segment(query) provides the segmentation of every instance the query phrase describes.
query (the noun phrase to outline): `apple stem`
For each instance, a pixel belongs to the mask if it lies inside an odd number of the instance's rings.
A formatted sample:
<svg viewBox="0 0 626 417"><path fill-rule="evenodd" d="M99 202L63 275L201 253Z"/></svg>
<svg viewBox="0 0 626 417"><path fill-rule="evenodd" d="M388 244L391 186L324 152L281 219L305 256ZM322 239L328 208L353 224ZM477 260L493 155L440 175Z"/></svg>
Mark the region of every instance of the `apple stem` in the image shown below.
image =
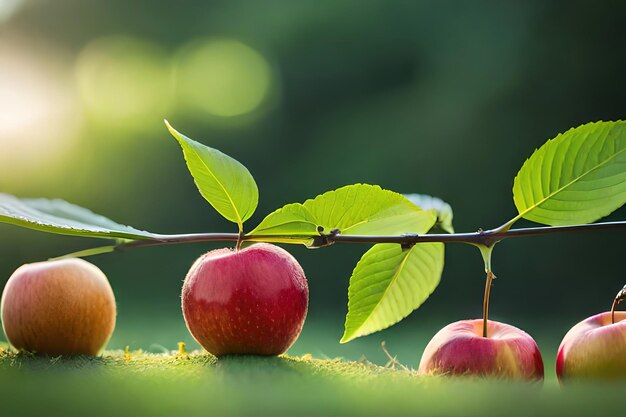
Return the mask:
<svg viewBox="0 0 626 417"><path fill-rule="evenodd" d="M614 299L612 304L611 311L611 323L614 324L615 322L615 310L618 305L625 299L626 299L626 286L624 286L617 294Z"/></svg>
<svg viewBox="0 0 626 417"><path fill-rule="evenodd" d="M488 321L489 309L490 291L492 284L493 279L496 278L491 269L491 256L493 249L494 245L489 246L481 245L477 245L480 251L484 261L485 267L486 276L485 289L483 301L483 330L482 334L486 339L488 336Z"/></svg>
<svg viewBox="0 0 626 417"><path fill-rule="evenodd" d="M483 337L488 338L488 320L489 304L490 290L492 283L493 278L495 277L492 271L487 272L486 280L484 297L483 306Z"/></svg>
<svg viewBox="0 0 626 417"><path fill-rule="evenodd" d="M244 233L242 228L240 227L236 244L236 251L239 251L243 242L244 238Z"/></svg>

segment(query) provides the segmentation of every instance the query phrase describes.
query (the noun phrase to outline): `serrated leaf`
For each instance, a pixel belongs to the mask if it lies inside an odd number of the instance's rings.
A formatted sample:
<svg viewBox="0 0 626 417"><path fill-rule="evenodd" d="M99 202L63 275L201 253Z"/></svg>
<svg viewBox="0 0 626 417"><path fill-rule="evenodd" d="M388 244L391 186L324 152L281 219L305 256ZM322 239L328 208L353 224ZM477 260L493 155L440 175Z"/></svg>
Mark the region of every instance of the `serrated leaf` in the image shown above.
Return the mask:
<svg viewBox="0 0 626 417"><path fill-rule="evenodd" d="M361 184L354 184L325 193L313 199L305 201L304 205L317 220L318 224L329 230L336 228L340 230L342 234L364 235L377 234L393 234L405 232L418 233L424 233L431 227L435 220L435 216L431 213L425 212L398 193L383 189L377 185Z"/></svg>
<svg viewBox="0 0 626 417"><path fill-rule="evenodd" d="M267 216L248 236L287 236L290 238L280 241L272 238L272 242L281 243L299 243L307 245L313 240L311 236L318 235L316 221L308 210L301 203L293 203L278 209Z"/></svg>
<svg viewBox="0 0 626 417"><path fill-rule="evenodd" d="M345 343L361 336L367 335L386 328L400 321L421 305L436 288L440 280L444 263L444 245L440 243L424 243L415 245L408 249L403 249L398 244L377 244L365 253L355 268L350 279L349 292L348 313L346 317L345 331L340 343Z"/></svg>
<svg viewBox="0 0 626 417"><path fill-rule="evenodd" d="M228 220L238 224L241 231L244 222L253 215L258 203L258 189L254 179L246 167L231 157L215 149L209 147L191 139L175 130L169 123L165 121L167 128L182 148L188 168L201 195L224 217Z"/></svg>
<svg viewBox="0 0 626 417"><path fill-rule="evenodd" d="M289 204L267 216L249 235L316 235L319 226L327 232L338 228L342 234L365 235L377 235L407 233L426 233L436 221L436 213L429 211L425 211L414 205L400 194L373 185L355 184L322 194L301 204Z"/></svg>
<svg viewBox="0 0 626 417"><path fill-rule="evenodd" d="M305 206L299 203L293 203L284 206L269 214L249 235L309 235L317 233L317 221Z"/></svg>
<svg viewBox="0 0 626 417"><path fill-rule="evenodd" d="M74 205L59 199L19 199L11 195L0 193L0 222L12 224L28 228L52 233L91 237L133 239L153 239L157 235L120 224L102 216L94 213L87 209Z"/></svg>
<svg viewBox="0 0 626 417"><path fill-rule="evenodd" d="M424 194L405 194L404 196L413 203L424 210L434 210L437 216L437 222L435 226L449 233L454 233L454 229L452 224L453 218L453 212L451 206L440 198Z"/></svg>
<svg viewBox="0 0 626 417"><path fill-rule="evenodd" d="M515 179L513 188L514 202L520 214L508 224L522 217L532 221L549 225L567 225L591 223L609 214L626 203L626 121L589 123L570 130L549 141L536 151L524 164Z"/></svg>

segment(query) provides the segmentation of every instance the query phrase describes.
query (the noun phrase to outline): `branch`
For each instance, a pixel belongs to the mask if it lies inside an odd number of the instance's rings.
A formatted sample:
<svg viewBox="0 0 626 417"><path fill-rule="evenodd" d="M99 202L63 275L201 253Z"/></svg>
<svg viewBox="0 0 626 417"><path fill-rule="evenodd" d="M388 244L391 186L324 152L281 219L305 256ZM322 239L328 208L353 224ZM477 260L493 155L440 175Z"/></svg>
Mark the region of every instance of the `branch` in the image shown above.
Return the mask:
<svg viewBox="0 0 626 417"><path fill-rule="evenodd" d="M496 243L507 238L514 238L532 236L538 236L562 233L585 231L591 231L621 229L626 229L626 221L616 221L614 222L594 223L590 224L566 226L546 226L516 229L510 229L504 232L499 228L489 230L470 233L440 234L431 234L417 235L409 234L398 236L373 236L337 235L330 238L336 242L349 243L397 243L407 245L430 242L457 243L491 246Z"/></svg>
<svg viewBox="0 0 626 417"><path fill-rule="evenodd" d="M316 248L330 245L336 243L361 243L365 244L394 243L409 246L419 243L437 242L448 243L461 243L475 245L491 246L504 239L532 236L538 236L570 232L626 229L626 221L609 222L567 226L546 226L516 229L511 229L504 231L499 228L469 233L441 234L427 234L419 235L415 234L366 236L362 235L342 235L335 230L327 234L288 236L264 235L248 235L240 237L242 241L257 241L291 243L300 243L304 240L311 240L309 247ZM196 234L159 235L153 240L138 240L116 245L115 250L123 250L140 247L203 242L228 241L237 242L240 238L239 233L200 233Z"/></svg>

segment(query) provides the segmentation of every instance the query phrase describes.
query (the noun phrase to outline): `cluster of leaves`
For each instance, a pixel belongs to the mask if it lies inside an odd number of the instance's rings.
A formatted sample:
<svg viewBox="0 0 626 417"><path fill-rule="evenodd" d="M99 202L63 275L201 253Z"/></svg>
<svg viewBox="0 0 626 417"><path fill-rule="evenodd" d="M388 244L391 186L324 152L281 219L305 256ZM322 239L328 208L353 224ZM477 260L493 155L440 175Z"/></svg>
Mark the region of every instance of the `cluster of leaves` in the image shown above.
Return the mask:
<svg viewBox="0 0 626 417"><path fill-rule="evenodd" d="M319 238L332 234L372 236L372 242L379 235L426 234L441 230L454 234L451 207L438 198L416 194L402 195L375 185L355 184L327 192L305 202L288 204L267 215L251 232L244 234L244 222L252 216L258 204L258 188L251 174L241 163L217 150L206 146L179 133L166 122L168 128L182 148L188 168L202 196L223 216L237 225L241 240L304 244L309 247L321 246ZM626 202L626 121L590 123L570 130L547 142L525 162L514 181L513 196L518 215L496 230L506 231L521 218L552 226L591 223L609 214ZM348 311L342 343L391 326L404 318L421 305L438 285L444 265L444 243L432 242L407 246L391 243L377 243L362 256L351 275L348 298ZM118 244L136 240L175 240L175 236L154 234L123 225L61 200L21 199L0 193L0 221L53 233L116 239ZM91 254L112 251L116 244L85 252Z"/></svg>

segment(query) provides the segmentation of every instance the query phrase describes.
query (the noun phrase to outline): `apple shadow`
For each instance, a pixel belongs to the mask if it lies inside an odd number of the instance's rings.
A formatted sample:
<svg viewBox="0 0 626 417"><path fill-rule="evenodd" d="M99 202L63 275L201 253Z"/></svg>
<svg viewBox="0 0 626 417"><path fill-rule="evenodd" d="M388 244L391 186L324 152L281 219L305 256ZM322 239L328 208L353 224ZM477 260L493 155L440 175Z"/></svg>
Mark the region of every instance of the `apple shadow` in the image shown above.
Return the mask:
<svg viewBox="0 0 626 417"><path fill-rule="evenodd" d="M84 355L71 355L55 356L17 351L0 349L0 369L8 369L13 368L17 369L38 370L46 370L56 369L60 370L75 369L93 369L102 367L105 363L105 359L99 356L95 357Z"/></svg>
<svg viewBox="0 0 626 417"><path fill-rule="evenodd" d="M218 358L214 368L216 373L223 377L230 378L230 377L251 379L300 376L308 373L306 369L302 369L302 364L298 364L288 357L278 356L236 355L226 355Z"/></svg>

